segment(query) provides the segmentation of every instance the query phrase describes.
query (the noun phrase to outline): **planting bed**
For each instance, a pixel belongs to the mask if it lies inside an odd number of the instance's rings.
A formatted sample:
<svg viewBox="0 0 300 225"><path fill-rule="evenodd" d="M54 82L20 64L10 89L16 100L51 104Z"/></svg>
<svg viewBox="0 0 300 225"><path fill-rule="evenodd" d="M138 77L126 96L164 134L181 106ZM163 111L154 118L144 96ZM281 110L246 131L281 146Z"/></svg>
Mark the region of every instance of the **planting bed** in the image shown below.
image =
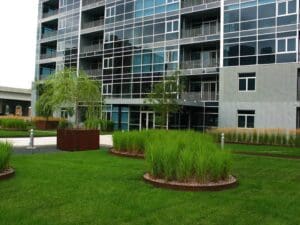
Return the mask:
<svg viewBox="0 0 300 225"><path fill-rule="evenodd" d="M236 178L235 177L230 175L228 179L226 180L221 180L217 182L197 183L199 182L185 182L171 181L167 181L163 179L159 179L152 177L149 173L145 173L143 177L145 181L157 187L163 188L167 188L176 190L193 191L218 191L236 187L238 183Z"/></svg>
<svg viewBox="0 0 300 225"><path fill-rule="evenodd" d="M15 172L14 169L10 168L8 169L3 170L5 171L0 172L0 180L8 179L9 178L13 176Z"/></svg>
<svg viewBox="0 0 300 225"><path fill-rule="evenodd" d="M110 153L117 156L125 157L136 158L140 159L144 159L145 157L143 153L132 152L124 151L116 151L116 150L112 148L112 149L109 150Z"/></svg>

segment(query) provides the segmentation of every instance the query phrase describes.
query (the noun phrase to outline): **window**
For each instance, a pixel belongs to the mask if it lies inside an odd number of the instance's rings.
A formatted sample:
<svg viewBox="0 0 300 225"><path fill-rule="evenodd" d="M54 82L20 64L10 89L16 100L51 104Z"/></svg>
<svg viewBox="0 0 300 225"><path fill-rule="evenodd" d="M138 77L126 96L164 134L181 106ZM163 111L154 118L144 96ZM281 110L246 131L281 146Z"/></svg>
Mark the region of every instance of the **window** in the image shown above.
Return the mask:
<svg viewBox="0 0 300 225"><path fill-rule="evenodd" d="M277 15L279 16L283 16L296 13L296 0L285 0L277 2Z"/></svg>
<svg viewBox="0 0 300 225"><path fill-rule="evenodd" d="M178 0L167 0L168 5L169 4L178 2Z"/></svg>
<svg viewBox="0 0 300 225"><path fill-rule="evenodd" d="M108 7L106 10L106 16L107 18L112 17L115 15L115 7Z"/></svg>
<svg viewBox="0 0 300 225"><path fill-rule="evenodd" d="M254 128L255 112L255 110L238 110L238 127L241 128Z"/></svg>
<svg viewBox="0 0 300 225"><path fill-rule="evenodd" d="M166 54L166 63L177 62L178 60L178 52L177 50L173 50L171 51L167 51Z"/></svg>
<svg viewBox="0 0 300 225"><path fill-rule="evenodd" d="M293 38L288 38L278 39L277 42L277 52L282 53L291 52L295 52L296 50L296 40L293 36Z"/></svg>
<svg viewBox="0 0 300 225"><path fill-rule="evenodd" d="M108 95L112 93L112 84L103 84L102 90L103 94L104 95Z"/></svg>
<svg viewBox="0 0 300 225"><path fill-rule="evenodd" d="M113 57L108 57L110 58L104 58L104 69L108 69L113 67Z"/></svg>
<svg viewBox="0 0 300 225"><path fill-rule="evenodd" d="M114 41L114 35L115 37L114 32L106 32L105 35L104 41L105 43L109 43Z"/></svg>
<svg viewBox="0 0 300 225"><path fill-rule="evenodd" d="M255 91L255 81L256 77L255 73L241 73L238 75L239 83L239 91Z"/></svg>
<svg viewBox="0 0 300 225"><path fill-rule="evenodd" d="M175 32L178 31L178 20L174 20L170 21L167 21L166 24L166 32L169 33Z"/></svg>

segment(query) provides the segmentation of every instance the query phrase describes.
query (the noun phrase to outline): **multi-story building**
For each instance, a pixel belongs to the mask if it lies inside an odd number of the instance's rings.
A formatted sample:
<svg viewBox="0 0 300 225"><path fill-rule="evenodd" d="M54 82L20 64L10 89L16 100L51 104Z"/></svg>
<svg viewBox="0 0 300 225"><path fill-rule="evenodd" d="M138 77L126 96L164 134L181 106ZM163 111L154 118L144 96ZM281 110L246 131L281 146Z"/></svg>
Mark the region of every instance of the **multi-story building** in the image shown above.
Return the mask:
<svg viewBox="0 0 300 225"><path fill-rule="evenodd" d="M178 113L170 115L170 128L189 128L201 130L210 127L240 127L295 128L299 127L300 109L299 99L300 71L298 51L299 35L299 2L294 0L149 0L40 0L39 13L36 72L36 80L43 80L50 74L65 67L74 67L85 70L91 77L102 81L102 89L105 99L107 116L114 121L117 129L134 129L151 128L155 126L155 115L145 103L144 99L152 90L155 83L160 82L173 71L179 69L185 78L185 90L178 99L183 109Z"/></svg>

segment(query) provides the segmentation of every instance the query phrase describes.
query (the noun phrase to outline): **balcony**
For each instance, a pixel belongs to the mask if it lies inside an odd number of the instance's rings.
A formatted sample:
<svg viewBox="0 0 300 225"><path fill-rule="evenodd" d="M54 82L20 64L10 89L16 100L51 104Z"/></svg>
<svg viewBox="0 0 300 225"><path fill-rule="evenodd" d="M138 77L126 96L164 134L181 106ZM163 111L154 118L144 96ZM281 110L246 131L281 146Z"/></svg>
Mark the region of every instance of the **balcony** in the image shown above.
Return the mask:
<svg viewBox="0 0 300 225"><path fill-rule="evenodd" d="M103 49L103 44L99 43L99 44L90 45L86 46L82 46L80 50L81 53L86 53L95 52L102 51Z"/></svg>
<svg viewBox="0 0 300 225"><path fill-rule="evenodd" d="M210 21L208 22L204 22L201 24L197 26L193 26L189 28L182 29L182 33L181 34L182 38L195 37L212 35L216 35L220 33L219 30L220 24L216 21Z"/></svg>
<svg viewBox="0 0 300 225"><path fill-rule="evenodd" d="M84 69L85 73L88 74L88 75L94 77L103 75L102 74L102 69Z"/></svg>
<svg viewBox="0 0 300 225"><path fill-rule="evenodd" d="M44 12L42 18L47 18L58 14L59 10L57 9L55 10L49 10L48 12Z"/></svg>
<svg viewBox="0 0 300 225"><path fill-rule="evenodd" d="M82 29L86 29L94 27L103 26L104 24L104 18L101 18L101 19L93 21L87 22L82 23Z"/></svg>
<svg viewBox="0 0 300 225"><path fill-rule="evenodd" d="M207 4L215 2L220 2L220 0L182 0L182 8L190 7L200 5Z"/></svg>
<svg viewBox="0 0 300 225"><path fill-rule="evenodd" d="M57 31L56 30L54 31L49 31L42 33L42 37L41 35L42 39L56 36L57 35Z"/></svg>
<svg viewBox="0 0 300 225"><path fill-rule="evenodd" d="M104 4L105 1L103 0L83 0L82 5L83 7L88 5L100 3L98 4Z"/></svg>
<svg viewBox="0 0 300 225"><path fill-rule="evenodd" d="M181 95L181 99L182 101L187 103L189 102L198 103L196 102L213 101L218 101L218 92L209 92L202 91L204 92L183 92Z"/></svg>
<svg viewBox="0 0 300 225"><path fill-rule="evenodd" d="M58 14L59 10L59 0L51 0L44 2L42 5L43 10L42 13L42 18L45 18L53 16Z"/></svg>
<svg viewBox="0 0 300 225"><path fill-rule="evenodd" d="M52 51L52 52L43 53L40 55L40 59L44 59L55 58L56 56L56 51Z"/></svg>
<svg viewBox="0 0 300 225"><path fill-rule="evenodd" d="M201 60L202 59L196 60L187 60L183 61L180 63L181 67L181 69L187 69L204 68L215 67L219 67L219 59L207 58L209 59Z"/></svg>

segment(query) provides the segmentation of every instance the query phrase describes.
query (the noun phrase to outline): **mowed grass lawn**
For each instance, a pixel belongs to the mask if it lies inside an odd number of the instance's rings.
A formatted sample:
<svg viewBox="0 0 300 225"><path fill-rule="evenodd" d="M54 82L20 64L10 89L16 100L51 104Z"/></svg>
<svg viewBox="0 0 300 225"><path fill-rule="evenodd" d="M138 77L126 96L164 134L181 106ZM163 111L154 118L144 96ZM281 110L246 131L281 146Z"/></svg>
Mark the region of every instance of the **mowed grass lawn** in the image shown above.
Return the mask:
<svg viewBox="0 0 300 225"><path fill-rule="evenodd" d="M5 130L1 130L0 128L0 138L20 137L28 137L30 136L30 132L28 131L21 131ZM56 131L48 131L38 130L34 130L34 136L37 137L47 137L56 136Z"/></svg>
<svg viewBox="0 0 300 225"><path fill-rule="evenodd" d="M69 224L80 225L84 224L119 225L123 224L134 225L210 225L214 224L227 225L300 225L300 161L274 158L250 156L234 155L233 174L237 176L240 182L237 188L219 192L184 192L155 188L143 181L142 176L145 171L145 160L122 158L110 155L106 150L71 153L62 152L58 153L27 155L13 155L12 164L16 169L16 174L14 178L0 182L0 225L48 225Z"/></svg>
<svg viewBox="0 0 300 225"><path fill-rule="evenodd" d="M260 153L276 154L290 156L295 156L300 157L300 148L298 147L277 146L255 145L237 144L236 144L225 144L225 148L226 148L233 151L247 152Z"/></svg>

